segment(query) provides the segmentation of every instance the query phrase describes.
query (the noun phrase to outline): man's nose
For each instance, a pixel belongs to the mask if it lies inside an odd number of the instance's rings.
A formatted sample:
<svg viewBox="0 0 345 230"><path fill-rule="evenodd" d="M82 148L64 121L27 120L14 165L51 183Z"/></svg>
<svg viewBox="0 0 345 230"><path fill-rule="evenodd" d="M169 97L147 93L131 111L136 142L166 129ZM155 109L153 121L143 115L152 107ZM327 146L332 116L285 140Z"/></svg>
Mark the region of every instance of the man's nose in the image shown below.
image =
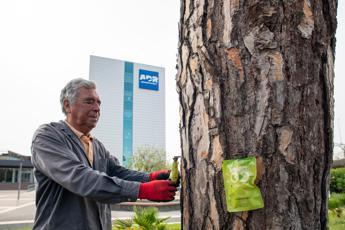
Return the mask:
<svg viewBox="0 0 345 230"><path fill-rule="evenodd" d="M100 111L100 104L98 103L94 103L93 108L94 111Z"/></svg>

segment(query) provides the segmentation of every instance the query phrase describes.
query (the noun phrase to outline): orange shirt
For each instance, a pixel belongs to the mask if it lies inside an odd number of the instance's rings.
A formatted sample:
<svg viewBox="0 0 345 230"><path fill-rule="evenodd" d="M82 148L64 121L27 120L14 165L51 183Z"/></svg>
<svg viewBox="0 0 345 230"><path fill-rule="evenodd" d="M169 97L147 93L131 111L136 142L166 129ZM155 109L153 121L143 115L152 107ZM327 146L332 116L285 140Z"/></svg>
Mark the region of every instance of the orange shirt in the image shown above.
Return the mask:
<svg viewBox="0 0 345 230"><path fill-rule="evenodd" d="M85 153L89 162L92 167L93 164L93 154L92 139L93 139L90 134L88 134L86 135L76 129L72 126L65 120L66 123L77 136L80 140L84 147Z"/></svg>

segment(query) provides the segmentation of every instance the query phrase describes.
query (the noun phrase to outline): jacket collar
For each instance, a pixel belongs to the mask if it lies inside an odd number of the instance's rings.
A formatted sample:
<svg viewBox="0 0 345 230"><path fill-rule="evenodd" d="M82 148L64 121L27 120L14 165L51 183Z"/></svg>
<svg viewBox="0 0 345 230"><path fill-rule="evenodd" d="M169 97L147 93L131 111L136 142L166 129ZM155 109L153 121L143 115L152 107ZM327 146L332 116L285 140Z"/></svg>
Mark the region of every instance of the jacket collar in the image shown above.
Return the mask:
<svg viewBox="0 0 345 230"><path fill-rule="evenodd" d="M72 138L73 139L78 139L78 138L75 133L71 130L65 122L66 121L60 120L57 124L57 128L59 129L68 136Z"/></svg>
<svg viewBox="0 0 345 230"><path fill-rule="evenodd" d="M84 146L83 146L81 141L77 136L70 128L66 123L65 121L61 120L60 121L56 123L57 128L61 130L65 135L71 139L78 145L81 150L85 152ZM86 164L89 164L89 161L88 161L85 153L84 156L85 160L84 158Z"/></svg>
<svg viewBox="0 0 345 230"><path fill-rule="evenodd" d="M56 123L56 127L60 130L68 137L74 141L74 142L78 144L80 148L84 150L84 148L80 140L77 136L68 126L65 122L66 121L61 120L60 121Z"/></svg>

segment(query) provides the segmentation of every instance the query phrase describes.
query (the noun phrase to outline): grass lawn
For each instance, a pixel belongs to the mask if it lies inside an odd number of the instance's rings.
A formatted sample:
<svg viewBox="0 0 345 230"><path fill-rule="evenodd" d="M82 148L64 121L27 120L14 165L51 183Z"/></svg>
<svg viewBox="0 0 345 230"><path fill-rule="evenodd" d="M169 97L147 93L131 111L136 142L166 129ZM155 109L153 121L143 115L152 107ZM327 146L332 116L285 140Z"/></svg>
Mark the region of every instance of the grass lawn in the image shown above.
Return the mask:
<svg viewBox="0 0 345 230"><path fill-rule="evenodd" d="M344 230L345 228L345 208L342 208L340 213L336 214L335 212L329 211L329 215L328 224L330 230Z"/></svg>
<svg viewBox="0 0 345 230"><path fill-rule="evenodd" d="M167 224L167 230L180 230L181 228L181 227L180 223L175 223L177 224Z"/></svg>

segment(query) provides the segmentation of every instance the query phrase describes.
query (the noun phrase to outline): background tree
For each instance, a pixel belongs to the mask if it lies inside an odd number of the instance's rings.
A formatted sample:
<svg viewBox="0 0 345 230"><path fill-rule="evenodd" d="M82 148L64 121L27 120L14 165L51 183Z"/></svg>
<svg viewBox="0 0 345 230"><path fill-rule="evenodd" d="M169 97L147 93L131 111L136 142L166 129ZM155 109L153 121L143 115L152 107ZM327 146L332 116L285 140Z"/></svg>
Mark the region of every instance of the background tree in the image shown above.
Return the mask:
<svg viewBox="0 0 345 230"><path fill-rule="evenodd" d="M168 169L168 167L166 163L166 153L164 150L156 148L152 146L141 146L139 147L138 147L132 158L130 162L129 168L132 168L136 170L147 172L151 172L162 169Z"/></svg>
<svg viewBox="0 0 345 230"><path fill-rule="evenodd" d="M177 86L179 93L181 122L180 127L182 154L182 221L184 229L327 229L327 195L329 188L329 172L332 161L333 141L333 79L337 1L305 0L284 1L252 0L247 1L231 0L182 0L179 33ZM232 214L227 213L221 168L222 160L254 155L261 159L258 184L261 189L265 204L263 209Z"/></svg>

